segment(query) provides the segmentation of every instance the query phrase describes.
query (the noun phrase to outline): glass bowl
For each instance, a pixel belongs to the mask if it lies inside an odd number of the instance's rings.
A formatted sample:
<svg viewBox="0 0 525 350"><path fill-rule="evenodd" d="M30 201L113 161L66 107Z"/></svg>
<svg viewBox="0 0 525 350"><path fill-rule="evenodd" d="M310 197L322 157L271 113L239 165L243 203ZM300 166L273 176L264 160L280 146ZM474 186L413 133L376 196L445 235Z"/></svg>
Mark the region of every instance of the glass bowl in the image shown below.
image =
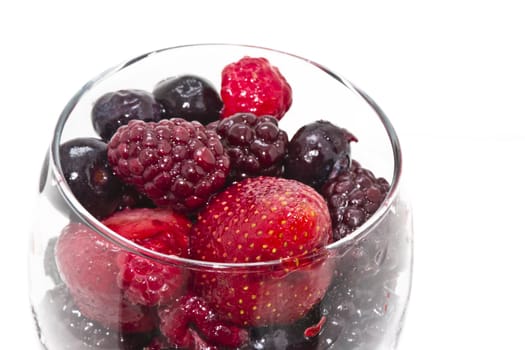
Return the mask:
<svg viewBox="0 0 525 350"><path fill-rule="evenodd" d="M30 297L36 325L42 345L49 350L76 349L346 349L395 349L401 329L410 293L412 265L412 224L410 208L402 192L402 161L399 141L389 120L371 98L344 78L321 65L295 55L260 47L225 44L205 44L174 47L145 54L106 71L83 86L69 102L59 117L41 175L39 204L32 234L30 257ZM352 144L352 164L368 169L378 178L384 178L390 185L386 196L373 215L353 232L299 259L293 257L245 263L204 261L155 252L121 236L104 225L86 210L74 196L61 167L60 144L77 137L98 137L93 129L90 116L94 102L105 93L122 89L140 89L151 91L156 83L168 77L190 74L206 77L215 87L221 87L221 68L245 56L265 57L285 76L293 91L293 104L279 123L290 139L302 125L324 119L351 132L360 141ZM149 266L176 271L184 277L178 296L160 305L146 306L130 300L124 292L120 291L122 273L118 271L123 259L136 259ZM62 247L78 259L69 259L71 265L82 262L90 266L74 266L73 271L100 269L80 286L64 283L64 272L56 265L56 241L72 230L76 232L75 241L80 243ZM270 316L259 322L247 322L231 313L244 314L243 299L252 309L271 309ZM71 291L80 288L90 290L95 296L80 308ZM171 334L178 333L180 341L169 341L166 320L169 310L185 315L170 324ZM211 299L228 292L240 294L237 306ZM317 298L294 299L299 290L317 290ZM196 281L209 278L216 284L204 294ZM85 263L84 256L96 248L101 253ZM298 309L302 310L289 319L282 316ZM98 246L94 249L86 237L92 237ZM108 295L96 295L103 290ZM247 298L258 301L247 303Z"/></svg>

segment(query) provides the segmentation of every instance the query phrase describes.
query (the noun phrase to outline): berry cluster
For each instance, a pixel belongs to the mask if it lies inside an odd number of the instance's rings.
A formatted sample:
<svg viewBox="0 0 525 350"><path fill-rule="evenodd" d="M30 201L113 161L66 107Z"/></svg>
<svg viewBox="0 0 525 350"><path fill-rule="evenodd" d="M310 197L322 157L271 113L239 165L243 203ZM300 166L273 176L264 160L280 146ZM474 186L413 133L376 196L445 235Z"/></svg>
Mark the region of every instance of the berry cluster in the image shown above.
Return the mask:
<svg viewBox="0 0 525 350"><path fill-rule="evenodd" d="M292 89L281 72L264 58L245 57L223 68L220 95L208 80L191 74L161 80L151 92L136 89L108 92L96 101L92 110L92 124L101 139L79 138L60 145L61 168L72 191L80 203L106 226L134 244L164 255L218 263L254 263L280 260L281 264L251 272L190 269L132 253L105 239L83 224L71 222L46 251L45 273L57 284L56 291L48 294L48 303L64 305L62 312L78 314L78 330L89 321L103 338L84 334L80 339L90 347L103 348L101 341L129 349L265 349L270 348L319 349L338 333L335 309L325 310L322 305L353 281L339 277L334 261L323 256L323 247L355 230L377 210L389 189L388 183L350 159L350 143L358 140L347 130L322 120L302 126L290 140L279 124L292 105ZM340 305L344 300L332 300L331 304Z"/></svg>

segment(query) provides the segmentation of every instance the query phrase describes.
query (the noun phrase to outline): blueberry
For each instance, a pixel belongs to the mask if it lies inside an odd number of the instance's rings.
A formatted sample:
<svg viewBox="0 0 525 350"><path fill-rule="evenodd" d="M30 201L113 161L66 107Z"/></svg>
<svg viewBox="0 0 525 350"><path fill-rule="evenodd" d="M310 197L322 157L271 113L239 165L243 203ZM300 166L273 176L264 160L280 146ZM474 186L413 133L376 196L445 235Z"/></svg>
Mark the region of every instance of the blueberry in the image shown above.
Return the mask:
<svg viewBox="0 0 525 350"><path fill-rule="evenodd" d="M92 109L91 115L93 127L100 137L105 141L109 141L112 136L119 127L127 124L130 120L137 119L145 121L158 121L163 118L163 110L161 105L156 101L150 91L136 90L121 90L114 92L108 92L97 99Z"/></svg>
<svg viewBox="0 0 525 350"><path fill-rule="evenodd" d="M285 163L285 177L298 180L319 190L327 179L337 176L341 172L349 168L350 164L350 142L357 140L351 133L344 129L338 127L327 121L318 121L301 127L296 133L288 144L288 151Z"/></svg>
<svg viewBox="0 0 525 350"><path fill-rule="evenodd" d="M158 83L153 92L155 99L161 103L170 117L176 117L183 118L187 120L196 120L204 125L218 119L223 105L219 95L210 82L200 77L192 75L185 75L181 76L168 78Z"/></svg>
<svg viewBox="0 0 525 350"><path fill-rule="evenodd" d="M107 161L107 145L103 141L93 138L76 138L65 143L60 146L60 161L64 176L71 190L79 202L94 216L99 219L105 218L116 210L120 202L121 193L123 186L122 182L114 175Z"/></svg>

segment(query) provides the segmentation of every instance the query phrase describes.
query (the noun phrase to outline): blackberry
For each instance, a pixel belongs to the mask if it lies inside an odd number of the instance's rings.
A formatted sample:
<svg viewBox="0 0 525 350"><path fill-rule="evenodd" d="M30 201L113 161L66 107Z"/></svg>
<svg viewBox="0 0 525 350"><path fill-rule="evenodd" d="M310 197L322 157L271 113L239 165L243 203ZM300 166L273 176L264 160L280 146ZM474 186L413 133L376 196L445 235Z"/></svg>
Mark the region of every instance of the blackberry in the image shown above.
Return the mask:
<svg viewBox="0 0 525 350"><path fill-rule="evenodd" d="M133 89L135 90L121 90L114 92L108 92L97 99L92 109L91 115L93 127L97 133L104 141L108 141L120 126L125 125L131 120L136 119L146 121L159 121L163 116L163 111L162 107L154 98L152 94L146 91Z"/></svg>
<svg viewBox="0 0 525 350"><path fill-rule="evenodd" d="M350 169L327 181L322 190L322 194L327 201L331 215L332 221L334 240L339 240L352 232L365 222L368 218L374 214L385 198L390 186L384 178L376 178L372 172L362 167L357 161L353 161Z"/></svg>
<svg viewBox="0 0 525 350"><path fill-rule="evenodd" d="M46 292L43 305L44 317L48 317L48 322L44 323L46 327L53 327L46 330L46 337L47 345L53 348L61 348L76 349L80 348L101 349L118 349L131 350L140 349L151 341L152 333L125 333L110 329L103 326L96 322L84 317L74 303L66 287L62 284L57 286L53 289Z"/></svg>
<svg viewBox="0 0 525 350"><path fill-rule="evenodd" d="M278 176L282 175L284 169L283 164L285 154L288 143L288 137L285 131L279 128L277 119L271 116L262 116L258 117L251 113L238 113L230 117L223 119L217 124L213 123L207 127L215 129L220 137L226 152L229 156L232 164L230 175L230 180L240 180L249 177L262 176Z"/></svg>
<svg viewBox="0 0 525 350"><path fill-rule="evenodd" d="M320 120L306 125L300 128L293 137L288 146L288 151L285 162L285 177L298 180L319 190L327 180L336 176L350 167L350 141L358 141L352 134L345 129L338 127L327 121Z"/></svg>
<svg viewBox="0 0 525 350"><path fill-rule="evenodd" d="M203 125L196 121L190 122L179 117L154 123L134 120L119 129L112 138L108 147L108 159L116 174L126 183L132 185L139 191L151 199L159 207L170 207L179 212L192 212L203 206L213 194L221 189L226 182L230 167L230 161L224 150L218 135L214 131L206 129Z"/></svg>
<svg viewBox="0 0 525 350"><path fill-rule="evenodd" d="M153 92L154 97L164 106L167 116L174 117L183 118L190 121L195 120L203 124L219 119L220 114L223 104L219 95L210 82L200 77L192 75L185 75L177 77L172 77L164 80L158 83Z"/></svg>
<svg viewBox="0 0 525 350"><path fill-rule="evenodd" d="M77 138L66 142L60 146L60 161L64 176L71 190L79 202L94 216L99 219L106 217L115 211L119 205L122 192L122 182L114 175L110 166L107 161L107 144L100 140L95 138Z"/></svg>
<svg viewBox="0 0 525 350"><path fill-rule="evenodd" d="M124 185L122 191L122 195L118 206L116 211L121 211L126 209L141 208L154 208L155 204L147 197L141 193L136 190L133 186L129 185Z"/></svg>

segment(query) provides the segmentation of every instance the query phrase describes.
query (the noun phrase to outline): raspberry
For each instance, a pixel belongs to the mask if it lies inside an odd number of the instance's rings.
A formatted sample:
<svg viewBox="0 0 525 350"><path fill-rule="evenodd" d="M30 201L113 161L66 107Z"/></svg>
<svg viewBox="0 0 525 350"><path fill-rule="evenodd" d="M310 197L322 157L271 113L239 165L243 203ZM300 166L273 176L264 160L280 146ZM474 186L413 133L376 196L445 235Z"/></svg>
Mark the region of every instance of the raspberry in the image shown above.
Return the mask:
<svg viewBox="0 0 525 350"><path fill-rule="evenodd" d="M175 213L168 209L135 209L121 211L102 221L105 225L121 235L151 250L168 255L173 255L184 257L188 257L190 222L184 216ZM122 252L118 259L119 271L117 278L117 284L121 288L126 299L135 304L150 306L162 305L170 302L180 295L186 283L187 275L185 270L168 264L164 264L130 253Z"/></svg>
<svg viewBox="0 0 525 350"><path fill-rule="evenodd" d="M179 347L186 347L193 342L210 346L208 342L216 345L237 348L247 342L248 338L248 334L246 330L226 323L220 320L218 316L203 299L195 296L188 295L181 298L175 303L171 305L159 310L160 325L160 329L162 333L168 340L172 344ZM198 335L195 330L202 334L205 339L194 337ZM191 328L189 324L193 325L195 329Z"/></svg>
<svg viewBox="0 0 525 350"><path fill-rule="evenodd" d="M220 317L241 326L261 326L270 324L291 323L305 315L323 296L330 282L332 268L330 262L320 258L316 262L306 257L315 253L331 241L331 231L330 216L324 199L312 188L294 180L262 176L243 180L231 186L213 198L205 209L201 211L192 229L192 258L206 261L229 262L255 262L282 259L284 264L248 274L232 272L227 273L199 272L194 273L194 289L219 313Z"/></svg>
<svg viewBox="0 0 525 350"><path fill-rule="evenodd" d="M249 177L254 177L259 175L274 176L280 176L283 172L283 162L288 141L287 133L279 128L277 119L270 116L257 117L253 114L249 113L239 113L221 120L215 127L227 154L230 157L231 165L230 179L235 180L240 180ZM214 127L209 125L208 128Z"/></svg>
<svg viewBox="0 0 525 350"><path fill-rule="evenodd" d="M384 178L376 178L372 172L364 168L356 161L352 161L351 168L333 179L328 180L322 190L322 194L328 203L332 220L334 240L339 240L352 232L365 222L368 218L374 214L385 198L390 186Z"/></svg>
<svg viewBox="0 0 525 350"><path fill-rule="evenodd" d="M194 121L190 122L180 118L175 118L168 120L162 120L156 123L133 120L126 125L118 129L108 145L108 160L116 174L125 182L134 186L142 193L152 199L157 206L165 207L169 206L180 212L191 212L203 206L213 194L221 189L225 183L230 169L229 157L224 152L219 136L213 130L208 130L198 122Z"/></svg>
<svg viewBox="0 0 525 350"><path fill-rule="evenodd" d="M222 72L221 95L224 105L221 115L224 118L239 112L248 112L256 114L258 116L267 115L271 115L280 120L291 106L292 100L292 91L290 86L280 72L278 68L272 66L266 58L259 58L245 57L237 62L232 63L226 66Z"/></svg>

